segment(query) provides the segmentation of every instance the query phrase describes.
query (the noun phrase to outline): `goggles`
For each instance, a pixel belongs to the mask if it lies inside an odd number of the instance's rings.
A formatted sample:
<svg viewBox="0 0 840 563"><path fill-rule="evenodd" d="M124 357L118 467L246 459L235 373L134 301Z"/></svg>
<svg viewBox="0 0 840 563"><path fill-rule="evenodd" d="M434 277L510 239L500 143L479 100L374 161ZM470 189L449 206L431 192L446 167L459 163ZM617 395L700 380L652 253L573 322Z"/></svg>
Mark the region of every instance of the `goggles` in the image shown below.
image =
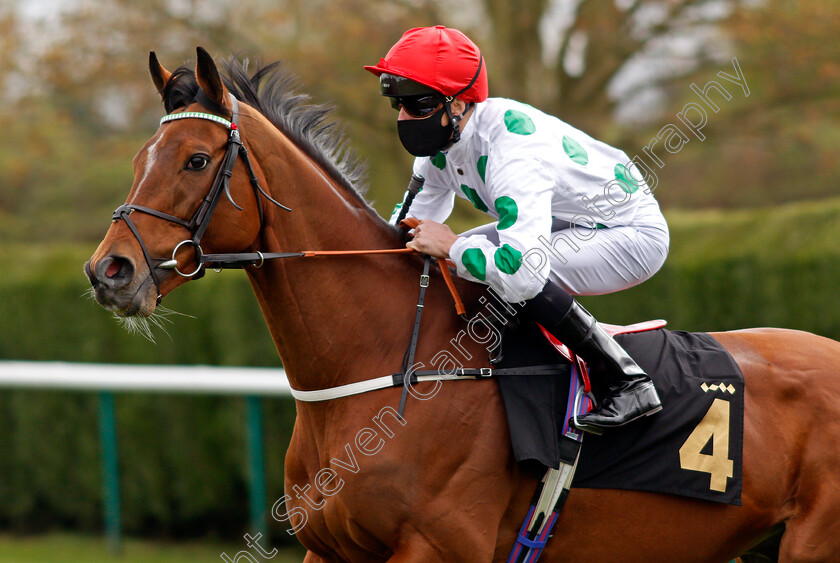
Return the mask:
<svg viewBox="0 0 840 563"><path fill-rule="evenodd" d="M418 118L427 116L433 113L440 108L446 97L439 95L425 95L423 96L408 96L390 97L391 107L398 111L402 107L410 116Z"/></svg>
<svg viewBox="0 0 840 563"><path fill-rule="evenodd" d="M434 89L409 79L384 72L380 77L380 93L390 98L391 105L396 111L403 107L411 117L425 117L437 110L446 99L443 94Z"/></svg>

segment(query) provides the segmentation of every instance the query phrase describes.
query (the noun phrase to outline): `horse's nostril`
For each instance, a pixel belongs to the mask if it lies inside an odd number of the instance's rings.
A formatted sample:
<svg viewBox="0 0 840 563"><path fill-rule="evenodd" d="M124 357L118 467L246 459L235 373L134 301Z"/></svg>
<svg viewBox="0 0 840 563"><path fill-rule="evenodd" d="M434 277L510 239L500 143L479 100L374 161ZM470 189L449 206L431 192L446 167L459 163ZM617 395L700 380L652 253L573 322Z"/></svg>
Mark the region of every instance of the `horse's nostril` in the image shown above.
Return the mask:
<svg viewBox="0 0 840 563"><path fill-rule="evenodd" d="M114 278L116 274L120 271L121 265L118 260L115 260L110 263L106 269L105 274L109 278Z"/></svg>
<svg viewBox="0 0 840 563"><path fill-rule="evenodd" d="M99 281L94 274L91 268L91 261L87 261L84 266L84 271L90 282L94 289L99 285Z"/></svg>
<svg viewBox="0 0 840 563"><path fill-rule="evenodd" d="M119 256L112 255L102 259L96 266L96 277L98 281L114 288L120 287L130 282L134 274L134 267L130 260Z"/></svg>

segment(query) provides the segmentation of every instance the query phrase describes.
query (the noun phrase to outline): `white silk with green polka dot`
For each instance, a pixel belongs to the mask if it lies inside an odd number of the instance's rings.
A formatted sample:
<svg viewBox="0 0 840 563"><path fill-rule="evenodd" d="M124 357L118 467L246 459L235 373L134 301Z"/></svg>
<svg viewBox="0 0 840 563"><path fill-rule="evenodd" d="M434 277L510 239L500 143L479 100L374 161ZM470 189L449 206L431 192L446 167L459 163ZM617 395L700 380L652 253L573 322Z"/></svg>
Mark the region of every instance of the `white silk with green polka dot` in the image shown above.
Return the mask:
<svg viewBox="0 0 840 563"><path fill-rule="evenodd" d="M413 171L425 177L424 189L416 196L408 216L443 222L452 211L455 195L469 201L474 207L496 219L496 241L482 235L461 237L449 252L462 277L488 284L511 302L530 299L540 291L551 272L552 261L540 257L552 254L543 241L550 240L553 219L575 224L581 241L598 233L594 229L655 226L664 230L667 250L667 227L656 202L639 173L631 172L632 163L625 153L593 138L557 118L512 100L493 98L478 104L462 132L461 141L444 153L416 159ZM632 258L643 263L649 260L644 256ZM598 268L598 260L590 260L594 268Z"/></svg>

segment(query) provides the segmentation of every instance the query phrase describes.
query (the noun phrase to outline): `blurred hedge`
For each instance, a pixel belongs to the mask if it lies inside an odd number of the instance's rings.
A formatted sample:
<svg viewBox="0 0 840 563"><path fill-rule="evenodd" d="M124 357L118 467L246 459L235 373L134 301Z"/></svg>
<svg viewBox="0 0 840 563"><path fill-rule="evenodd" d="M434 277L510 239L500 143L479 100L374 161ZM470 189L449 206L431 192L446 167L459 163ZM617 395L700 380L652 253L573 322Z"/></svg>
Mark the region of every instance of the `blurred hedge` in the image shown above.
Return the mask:
<svg viewBox="0 0 840 563"><path fill-rule="evenodd" d="M657 317L667 318L672 328L712 331L764 325L804 329L840 339L840 308L835 306L840 270L840 200L737 213L668 213L672 231L672 253L662 271L643 285L618 294L582 299L605 322L622 323ZM243 273L213 274L174 293L165 304L195 317L173 317L169 336L158 332L157 345L127 334L87 296L81 265L94 248L58 247L5 247L0 250L0 358L97 362L277 366L280 362ZM241 398L118 394L117 409L125 529L129 532L166 538L213 534L229 538L240 536L247 524L247 474L244 429L244 403ZM94 531L101 529L101 489L96 394L2 390L0 402L0 528L27 531L66 528ZM265 399L265 418L270 503L282 495L283 456L295 417L291 400Z"/></svg>
<svg viewBox="0 0 840 563"><path fill-rule="evenodd" d="M116 394L119 457L124 532L159 538L207 536L236 540L248 529L248 481L244 399L212 396L133 394ZM102 531L102 484L98 419L98 397L96 393L25 391L14 390L0 395L0 529L22 533L40 533L61 528L95 533ZM294 405L292 399L263 399L265 446L268 486L268 506L283 495L283 461L294 419ZM290 541L286 534L275 534L276 541Z"/></svg>
<svg viewBox="0 0 840 563"><path fill-rule="evenodd" d="M5 247L0 250L0 359L118 363L281 366L278 356L244 274L208 275L204 280L172 295L165 305L192 316L173 316L168 335L156 329L156 344L122 330L112 316L87 296L87 282L81 267L93 248L62 246L48 247ZM128 533L162 537L181 537L211 534L228 539L240 538L248 523L247 463L244 398L119 392L116 400L124 527ZM98 397L95 393L0 390L0 529L34 533L60 527L95 532L102 530L102 486L98 419ZM263 398L269 505L283 494L283 462L295 415L292 399ZM275 539L290 542L286 533Z"/></svg>

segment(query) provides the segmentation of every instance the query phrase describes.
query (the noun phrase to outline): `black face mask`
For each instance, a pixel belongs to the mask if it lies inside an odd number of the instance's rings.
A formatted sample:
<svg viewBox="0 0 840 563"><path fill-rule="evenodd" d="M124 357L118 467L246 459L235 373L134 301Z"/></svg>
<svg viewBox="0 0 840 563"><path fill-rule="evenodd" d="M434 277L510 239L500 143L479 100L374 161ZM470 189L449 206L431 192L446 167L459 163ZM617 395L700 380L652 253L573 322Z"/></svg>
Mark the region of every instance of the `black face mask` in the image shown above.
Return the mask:
<svg viewBox="0 0 840 563"><path fill-rule="evenodd" d="M397 124L398 133L400 140L407 151L414 156L433 156L449 144L452 131L451 123L445 126L441 125L441 117L446 111L446 103L442 107L426 118L418 119L399 120Z"/></svg>

